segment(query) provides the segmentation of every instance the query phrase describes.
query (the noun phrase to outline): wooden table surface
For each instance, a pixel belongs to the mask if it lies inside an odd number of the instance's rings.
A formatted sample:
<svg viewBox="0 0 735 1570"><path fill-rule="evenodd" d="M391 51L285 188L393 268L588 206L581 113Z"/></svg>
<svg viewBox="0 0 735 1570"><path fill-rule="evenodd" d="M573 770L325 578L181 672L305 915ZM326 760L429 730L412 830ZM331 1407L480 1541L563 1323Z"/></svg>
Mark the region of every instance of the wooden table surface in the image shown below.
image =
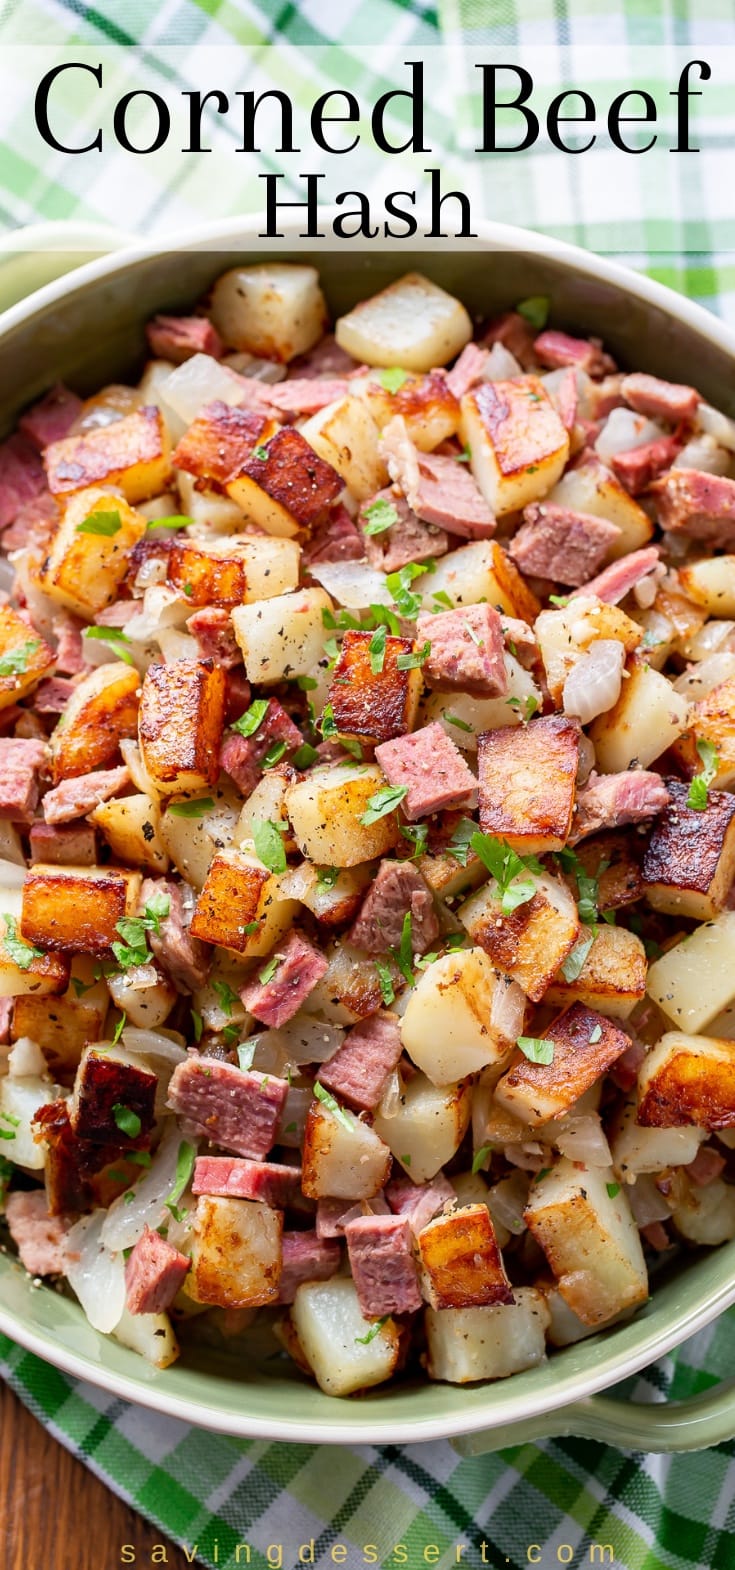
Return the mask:
<svg viewBox="0 0 735 1570"><path fill-rule="evenodd" d="M168 1564L170 1570L184 1570L188 1563L183 1553L120 1501L79 1462L57 1443L4 1385L0 1384L0 1564L3 1570L87 1570L116 1570L123 1562L120 1549L124 1543L136 1548L135 1565L146 1568L157 1561ZM159 1554L152 1560L153 1546L166 1544L167 1560Z"/></svg>

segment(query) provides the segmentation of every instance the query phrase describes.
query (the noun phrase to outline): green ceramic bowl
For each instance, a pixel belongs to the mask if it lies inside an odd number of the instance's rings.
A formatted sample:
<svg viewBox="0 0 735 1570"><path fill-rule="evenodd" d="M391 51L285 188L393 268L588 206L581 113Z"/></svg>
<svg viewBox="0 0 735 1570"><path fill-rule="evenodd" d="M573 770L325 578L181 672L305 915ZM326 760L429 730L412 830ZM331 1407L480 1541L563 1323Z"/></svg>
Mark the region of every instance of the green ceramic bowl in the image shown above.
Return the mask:
<svg viewBox="0 0 735 1570"><path fill-rule="evenodd" d="M92 1330L76 1305L46 1288L34 1288L14 1259L0 1255L0 1329L30 1350L72 1374L155 1409L233 1435L323 1443L412 1442L448 1436L466 1454L551 1435L581 1434L645 1451L702 1448L735 1435L735 1382L678 1405L632 1405L626 1397L598 1394L645 1366L735 1304L735 1242L715 1250L689 1253L658 1277L649 1303L632 1321L553 1355L545 1364L500 1383L465 1388L408 1380L345 1403L323 1395L273 1352L272 1339L255 1340L246 1360L198 1349L165 1372L154 1371L134 1354ZM234 221L171 240L166 247L134 248L76 265L79 250L104 251L105 239L97 233L92 244L59 226L57 250L36 254L34 232L15 237L11 258L0 252L0 333L0 432L8 427L20 409L59 377L83 391L136 372L144 352L143 324L154 310L185 307L226 267L264 251L254 238L255 225ZM658 285L585 253L527 232L487 224L478 239L459 252L448 247L421 254L401 247L371 252L347 245L314 253L332 309L337 314L400 273L416 266L462 297L471 310L485 316L528 294L551 295L555 323L602 335L622 362L676 379L693 380L715 404L735 414L734 335L706 312ZM278 246L279 260L311 253L291 237Z"/></svg>

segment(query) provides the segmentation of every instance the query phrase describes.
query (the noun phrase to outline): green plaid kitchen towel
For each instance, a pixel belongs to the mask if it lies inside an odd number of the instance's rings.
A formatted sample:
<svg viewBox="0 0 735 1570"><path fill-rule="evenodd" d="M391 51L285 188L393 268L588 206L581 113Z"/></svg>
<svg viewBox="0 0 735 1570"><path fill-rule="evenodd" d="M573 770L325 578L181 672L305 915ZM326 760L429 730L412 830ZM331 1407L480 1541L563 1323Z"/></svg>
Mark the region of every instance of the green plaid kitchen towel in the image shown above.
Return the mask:
<svg viewBox="0 0 735 1570"><path fill-rule="evenodd" d="M452 107L433 96L426 116L431 145L453 185L471 193L475 213L528 225L624 258L735 320L735 182L732 178L733 94L714 91L700 125L703 159L631 160L620 181L584 158L554 159L541 147L520 160L471 156L476 90L471 50L502 45L503 58L533 57L535 74L544 85L675 78L670 63L700 46L722 60L735 43L733 0L450 0L362 0L164 0L155 8L139 0L0 0L0 231L48 218L107 222L141 235L167 234L197 219L259 210L263 196L250 161L233 159L232 131L208 121L214 157L183 159L174 148L134 164L112 146L97 159L53 155L30 135L29 81L40 77L33 49L79 54L89 44L110 63L109 88L117 93L142 85L179 90L201 84L202 61L217 63L211 80L235 92L245 58L259 86L282 85L302 107L329 86L349 86L368 102L391 84L394 60L438 51L453 92ZM470 1565L510 1566L609 1563L617 1570L731 1570L735 1563L735 1446L674 1458L627 1454L589 1441L557 1440L463 1461L447 1443L345 1449L232 1441L131 1406L59 1373L0 1336L0 1372L28 1407L111 1488L185 1548L191 1560L222 1570L251 1562L259 1570L295 1567L303 1544L312 1563ZM631 1400L683 1399L732 1374L735 1363L735 1310L632 1383ZM353 162L349 184L379 195L385 179L368 147ZM94 133L95 104L87 111L60 96L62 124ZM293 165L286 176L292 196L298 188ZM277 167L264 152L259 168Z"/></svg>

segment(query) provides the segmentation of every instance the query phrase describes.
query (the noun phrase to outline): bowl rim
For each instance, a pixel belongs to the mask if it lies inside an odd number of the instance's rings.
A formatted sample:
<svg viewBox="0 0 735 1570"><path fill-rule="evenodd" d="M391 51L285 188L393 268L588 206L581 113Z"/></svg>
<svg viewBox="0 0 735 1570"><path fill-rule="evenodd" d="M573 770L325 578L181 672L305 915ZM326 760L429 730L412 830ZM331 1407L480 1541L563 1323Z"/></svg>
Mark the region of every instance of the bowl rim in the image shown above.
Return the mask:
<svg viewBox="0 0 735 1570"><path fill-rule="evenodd" d="M351 1403L336 1400L334 1422L276 1416L271 1420L223 1410L208 1401L186 1399L166 1389L165 1372L146 1368L146 1379L112 1370L88 1355L58 1343L50 1331L39 1330L0 1304L0 1333L68 1374L149 1409L235 1438L342 1444L409 1443L449 1438L544 1415L584 1399L637 1372L704 1327L735 1302L735 1272L709 1298L682 1315L669 1315L663 1328L641 1318L640 1334L634 1351L614 1351L614 1328L596 1370L568 1373L547 1388L529 1411L527 1402L520 1411L512 1380L487 1382L488 1404L437 1417L412 1417L402 1421L380 1419L378 1407L371 1422L357 1424L350 1420ZM156 257L173 252L255 249L258 258L270 259L280 250L295 249L308 261L319 255L319 241L304 241L297 233L300 219L284 220L282 241L266 244L258 234L259 215L249 215L186 227L168 237L130 244L75 267L0 313L0 335L11 332L69 295ZM477 236L461 245L461 250L520 253L550 257L590 279L606 282L684 323L697 335L735 355L735 331L704 307L625 265L537 231L492 221L477 221ZM354 241L326 247L344 256L369 256L372 248ZM398 265L407 248L403 241L379 246L394 256ZM432 255L459 248L453 243L424 249L428 265ZM22 233L14 236L13 249L17 250ZM410 243L413 256L423 247ZM331 215L328 208L322 214L325 224ZM0 261L6 248L0 242Z"/></svg>

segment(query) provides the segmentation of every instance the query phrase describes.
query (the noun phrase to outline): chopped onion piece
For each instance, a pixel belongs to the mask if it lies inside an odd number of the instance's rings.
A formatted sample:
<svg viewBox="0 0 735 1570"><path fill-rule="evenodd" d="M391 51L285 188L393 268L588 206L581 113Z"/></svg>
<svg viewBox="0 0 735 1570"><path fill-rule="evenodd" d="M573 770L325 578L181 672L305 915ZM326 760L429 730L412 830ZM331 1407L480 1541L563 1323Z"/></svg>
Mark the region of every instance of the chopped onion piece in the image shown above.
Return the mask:
<svg viewBox="0 0 735 1570"><path fill-rule="evenodd" d="M662 426L626 408L614 408L608 416L595 443L595 449L602 461L608 463L615 456L657 440L666 434Z"/></svg>
<svg viewBox="0 0 735 1570"><path fill-rule="evenodd" d="M41 1048L30 1037L21 1037L16 1040L8 1055L8 1072L11 1078L24 1078L33 1077L50 1080L47 1063Z"/></svg>
<svg viewBox="0 0 735 1570"><path fill-rule="evenodd" d="M124 1262L121 1251L110 1252L105 1245L104 1235L110 1214L99 1210L75 1223L67 1235L65 1273L92 1327L103 1333L110 1333L121 1319L125 1306L125 1277Z"/></svg>
<svg viewBox="0 0 735 1570"><path fill-rule="evenodd" d="M528 1201L529 1187L529 1177L518 1169L513 1173L488 1189L487 1202L492 1218L514 1235L520 1234L525 1228L524 1212Z"/></svg>
<svg viewBox="0 0 735 1570"><path fill-rule="evenodd" d="M697 411L695 422L700 431L713 438L719 446L735 453L735 422L705 402L700 402Z"/></svg>
<svg viewBox="0 0 735 1570"><path fill-rule="evenodd" d="M514 356L502 343L496 342L491 347L488 359L485 364L482 379L490 381L504 380L522 375L522 368Z"/></svg>
<svg viewBox="0 0 735 1570"><path fill-rule="evenodd" d="M290 1148L300 1148L304 1137L307 1116L313 1097L311 1089L307 1087L297 1087L291 1086L288 1090L279 1128L277 1143Z"/></svg>
<svg viewBox="0 0 735 1570"><path fill-rule="evenodd" d="M704 696L721 683L735 676L735 653L725 651L721 651L710 655L693 666L672 682L673 690L694 701Z"/></svg>
<svg viewBox="0 0 735 1570"><path fill-rule="evenodd" d="M724 444L720 446L711 435L703 434L691 438L679 452L673 462L672 468L695 469L699 471L728 476L731 469L731 457Z"/></svg>
<svg viewBox="0 0 735 1570"><path fill-rule="evenodd" d="M625 650L622 643L615 639L601 639L591 645L589 649L575 664L567 677L563 690L563 704L565 714L578 717L584 726L597 716L611 709L619 699L622 683L622 675L625 659Z"/></svg>
<svg viewBox="0 0 735 1570"><path fill-rule="evenodd" d="M127 1051L171 1064L174 1068L179 1063L185 1061L187 1056L184 1046L184 1038L177 1032L168 1034L135 1027L126 1026L122 1033L121 1040L122 1044Z"/></svg>
<svg viewBox="0 0 735 1570"><path fill-rule="evenodd" d="M386 576L363 561L356 562L312 563L309 570L312 577L323 586L339 605L351 610L366 609L372 604L392 604L392 596L387 587Z"/></svg>
<svg viewBox="0 0 735 1570"><path fill-rule="evenodd" d="M388 1076L384 1086L378 1111L381 1117L389 1120L395 1117L400 1109L402 1089L400 1077L397 1069L393 1069Z"/></svg>
<svg viewBox="0 0 735 1570"><path fill-rule="evenodd" d="M601 1167L610 1166L612 1159L609 1144L597 1115L576 1115L572 1114L558 1121L556 1125L555 1143L561 1154L573 1161L579 1161L591 1167Z"/></svg>
<svg viewBox="0 0 735 1570"><path fill-rule="evenodd" d="M134 1245L148 1224L154 1230L162 1221L171 1219L165 1203L174 1188L179 1148L184 1136L172 1120L166 1130L150 1167L144 1170L132 1189L133 1199L127 1203L123 1194L113 1202L104 1219L102 1242L114 1252ZM197 1144L188 1133L186 1137L190 1144Z"/></svg>
<svg viewBox="0 0 735 1570"><path fill-rule="evenodd" d="M656 1184L652 1175L641 1174L632 1185L626 1185L625 1191L628 1198L635 1221L639 1228L647 1226L655 1222L667 1220L671 1218L671 1208Z"/></svg>

